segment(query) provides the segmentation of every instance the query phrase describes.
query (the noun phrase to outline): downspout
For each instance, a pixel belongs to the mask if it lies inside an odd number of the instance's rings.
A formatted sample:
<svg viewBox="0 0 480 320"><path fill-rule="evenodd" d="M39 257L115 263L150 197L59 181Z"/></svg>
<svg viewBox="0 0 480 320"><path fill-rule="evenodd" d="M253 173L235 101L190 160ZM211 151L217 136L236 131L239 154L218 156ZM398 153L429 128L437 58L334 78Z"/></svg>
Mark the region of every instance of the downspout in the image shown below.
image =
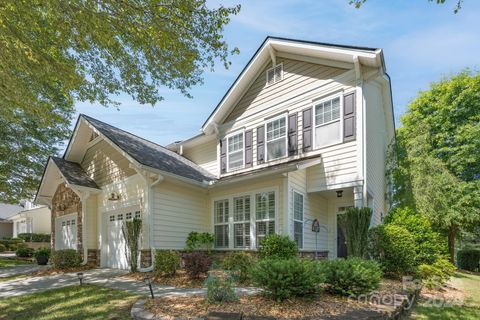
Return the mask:
<svg viewBox="0 0 480 320"><path fill-rule="evenodd" d="M149 272L153 271L154 267L154 263L153 238L153 187L164 180L164 178L162 175L158 175L158 177L156 180L149 184L148 178L145 180L148 185L148 195L147 193L148 207L150 212L149 215L149 239L151 259L151 264L149 267L141 268L137 269L141 272Z"/></svg>

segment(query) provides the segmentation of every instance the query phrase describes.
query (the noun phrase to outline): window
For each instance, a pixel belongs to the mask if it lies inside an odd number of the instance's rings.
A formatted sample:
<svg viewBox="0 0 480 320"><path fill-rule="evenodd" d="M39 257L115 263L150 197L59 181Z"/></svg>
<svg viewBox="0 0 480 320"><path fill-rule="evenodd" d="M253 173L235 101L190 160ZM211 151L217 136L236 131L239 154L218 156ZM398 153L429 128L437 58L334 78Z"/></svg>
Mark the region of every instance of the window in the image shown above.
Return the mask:
<svg viewBox="0 0 480 320"><path fill-rule="evenodd" d="M329 145L333 143L341 141L341 100L339 96L323 101L315 105L315 147L317 148Z"/></svg>
<svg viewBox="0 0 480 320"><path fill-rule="evenodd" d="M109 220L110 222L115 221L115 216L114 215L110 215L109 218Z"/></svg>
<svg viewBox="0 0 480 320"><path fill-rule="evenodd" d="M117 221L122 221L123 219L123 214L118 214L117 217Z"/></svg>
<svg viewBox="0 0 480 320"><path fill-rule="evenodd" d="M220 248L228 248L229 246L229 201L227 200L214 201L214 223L215 247Z"/></svg>
<svg viewBox="0 0 480 320"><path fill-rule="evenodd" d="M264 239L266 235L275 233L275 194L272 190L272 192L268 192L258 193L255 196L255 207L256 229L256 243L257 247L260 246L260 242Z"/></svg>
<svg viewBox="0 0 480 320"><path fill-rule="evenodd" d="M271 85L283 79L283 64L279 64L272 68L267 70L266 75L266 79L267 85Z"/></svg>
<svg viewBox="0 0 480 320"><path fill-rule="evenodd" d="M126 220L132 220L132 214L133 213L130 212L126 213Z"/></svg>
<svg viewBox="0 0 480 320"><path fill-rule="evenodd" d="M228 170L240 168L244 167L244 134L245 133L241 132L228 137L228 144L227 142L228 150L227 154L228 158Z"/></svg>
<svg viewBox="0 0 480 320"><path fill-rule="evenodd" d="M294 231L294 239L297 244L298 248L303 248L303 232L304 210L304 196L300 193L293 191L293 209Z"/></svg>
<svg viewBox="0 0 480 320"><path fill-rule="evenodd" d="M237 197L233 198L233 206L234 214L233 212L234 223L233 227L234 231L234 248L243 248L250 247L250 196L244 196L242 197Z"/></svg>
<svg viewBox="0 0 480 320"><path fill-rule="evenodd" d="M71 225L74 226L76 223L75 219L72 219L71 221Z"/></svg>
<svg viewBox="0 0 480 320"><path fill-rule="evenodd" d="M286 115L282 115L266 123L266 142L267 160L271 160L287 156L286 155L287 149L286 120Z"/></svg>
<svg viewBox="0 0 480 320"><path fill-rule="evenodd" d="M140 211L136 211L135 213L135 217L136 219L140 219L141 217L141 212Z"/></svg>

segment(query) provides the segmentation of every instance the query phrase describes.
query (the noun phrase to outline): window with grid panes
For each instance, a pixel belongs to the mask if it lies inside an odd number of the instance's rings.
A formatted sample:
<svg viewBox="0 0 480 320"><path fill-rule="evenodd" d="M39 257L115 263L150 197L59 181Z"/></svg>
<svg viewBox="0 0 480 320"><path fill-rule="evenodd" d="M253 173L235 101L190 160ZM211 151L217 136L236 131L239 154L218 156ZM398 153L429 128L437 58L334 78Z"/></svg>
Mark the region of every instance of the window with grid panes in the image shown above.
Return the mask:
<svg viewBox="0 0 480 320"><path fill-rule="evenodd" d="M214 227L215 243L215 247L220 248L228 248L229 246L229 200L220 200L214 202Z"/></svg>
<svg viewBox="0 0 480 320"><path fill-rule="evenodd" d="M244 166L244 136L242 132L228 137L228 170L231 170L241 168Z"/></svg>
<svg viewBox="0 0 480 320"><path fill-rule="evenodd" d="M286 115L283 115L280 117L272 120L266 123L266 148L267 160L272 160L287 156L286 155L287 149L286 119Z"/></svg>
<svg viewBox="0 0 480 320"><path fill-rule="evenodd" d="M234 222L233 226L234 230L234 248L243 248L250 247L250 195L247 196L237 197L233 198Z"/></svg>
<svg viewBox="0 0 480 320"><path fill-rule="evenodd" d="M341 141L341 104L340 97L335 97L335 98L328 100L322 102L315 105L315 147L320 147L328 145L337 142Z"/></svg>
<svg viewBox="0 0 480 320"><path fill-rule="evenodd" d="M267 192L257 193L255 196L255 218L256 222L255 226L256 232L256 243L257 247L261 245L261 241L265 238L266 235L275 233L275 192L271 191L272 192Z"/></svg>

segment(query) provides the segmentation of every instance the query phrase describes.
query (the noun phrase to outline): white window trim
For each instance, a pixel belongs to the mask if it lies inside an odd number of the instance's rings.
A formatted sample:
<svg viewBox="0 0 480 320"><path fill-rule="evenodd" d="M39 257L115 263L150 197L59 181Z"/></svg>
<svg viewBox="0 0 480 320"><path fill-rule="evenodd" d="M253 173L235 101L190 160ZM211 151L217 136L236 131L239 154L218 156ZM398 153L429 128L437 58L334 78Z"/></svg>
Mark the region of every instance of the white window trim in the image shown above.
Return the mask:
<svg viewBox="0 0 480 320"><path fill-rule="evenodd" d="M300 222L302 226L302 241L301 245L302 246L297 249L303 250L304 249L305 231L304 233L305 209L305 194L301 192L294 190L293 189L292 198L292 217L294 222L293 225L293 237L295 241L295 222ZM295 218L295 194L298 194L302 196L302 211L303 209L302 216L303 220L299 220Z"/></svg>
<svg viewBox="0 0 480 320"><path fill-rule="evenodd" d="M343 142L344 118L343 113L344 113L343 98L343 92L338 92L340 93L333 94L317 100L313 100L312 103L313 128L312 136L313 150L317 150L338 144ZM327 101L337 98L338 96L340 103L339 109L340 107L340 115L338 120L332 120L328 122L317 125L316 120L316 105L320 104ZM340 121L339 138L338 140L326 145L321 146L317 148L316 134L316 130L317 126L319 127L327 125L338 121Z"/></svg>
<svg viewBox="0 0 480 320"><path fill-rule="evenodd" d="M227 172L229 172L244 169L245 167L245 129L243 128L230 133L225 137L226 145L226 160ZM243 143L242 154L242 166L239 166L234 168L230 168L229 159L230 155L229 150L229 144L228 140L229 138L240 134L242 134Z"/></svg>
<svg viewBox="0 0 480 320"><path fill-rule="evenodd" d="M283 62L275 65L274 67L267 69L265 74L266 78L266 86L270 86L275 84L283 80L284 78L284 71ZM281 68L281 74L280 79L276 79L274 69L280 66ZM268 73L273 70L274 74L274 76L273 83L269 84L268 81Z"/></svg>
<svg viewBox="0 0 480 320"><path fill-rule="evenodd" d="M247 249L251 247L251 237L252 227L251 223L252 217L251 218L252 210L252 196L249 194L245 195L241 195L241 196L237 195L232 198L232 217L233 221L232 223L233 231L232 229L233 235L232 237L233 241L233 247L236 249ZM249 233L250 241L250 246L242 246L236 247L235 244L235 226L236 224L240 224L244 225L245 223L249 223L250 225ZM245 219L245 215L243 220L239 221L235 221L235 199L241 198L246 199L244 198L248 197L250 202L249 207L250 205L249 214L249 219L247 220ZM245 214L245 209L244 211L244 216ZM245 203L244 201L244 205L245 207Z"/></svg>
<svg viewBox="0 0 480 320"><path fill-rule="evenodd" d="M215 234L215 212L215 201L228 200L229 208L229 218L228 224L229 226L229 247L214 247L214 249L219 251L226 250L244 251L257 250L256 237L256 214L255 210L256 204L256 199L255 195L258 193L267 192L274 192L275 196L275 231L274 229L275 235L279 233L279 195L279 188L275 186L275 187L262 188L242 193L228 194L221 196L215 197L211 199L211 232ZM250 196L250 247L234 248L234 234L233 227L234 223L233 218L233 198L241 197L244 196ZM270 221L270 219L266 220L257 220L260 221Z"/></svg>
<svg viewBox="0 0 480 320"><path fill-rule="evenodd" d="M288 113L284 113L282 114L265 120L264 127L264 138L265 158L265 162L267 162L285 158L288 157ZM267 124L271 122L275 121L282 118L285 118L285 135L284 140L285 138L285 155L277 158L269 159L268 154L268 149L267 132ZM274 139L269 142L275 141L280 139L282 138L278 138Z"/></svg>
<svg viewBox="0 0 480 320"><path fill-rule="evenodd" d="M231 209L232 209L231 199L227 197L222 197L213 201L213 206L212 204L213 212L213 216L212 214L213 222L213 228L212 232L214 236L215 234L215 227L218 226L228 226L228 246L216 247L215 242L214 243L214 248L217 249L227 249L231 247L232 229L230 226L233 218L232 217L232 213ZM215 202L221 202L225 203L226 202L228 209L228 217L227 221L219 222L215 222L215 218L216 212Z"/></svg>

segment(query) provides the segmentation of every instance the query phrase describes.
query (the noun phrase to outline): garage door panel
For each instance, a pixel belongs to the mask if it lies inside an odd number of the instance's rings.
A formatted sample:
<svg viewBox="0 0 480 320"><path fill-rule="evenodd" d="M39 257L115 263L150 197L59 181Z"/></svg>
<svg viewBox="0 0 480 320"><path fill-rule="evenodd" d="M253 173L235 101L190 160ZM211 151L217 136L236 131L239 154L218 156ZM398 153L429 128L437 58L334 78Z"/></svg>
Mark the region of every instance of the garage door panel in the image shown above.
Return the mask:
<svg viewBox="0 0 480 320"><path fill-rule="evenodd" d="M76 213L56 218L55 223L56 241L55 245L57 250L70 249L77 250L77 225L76 221L77 215Z"/></svg>

